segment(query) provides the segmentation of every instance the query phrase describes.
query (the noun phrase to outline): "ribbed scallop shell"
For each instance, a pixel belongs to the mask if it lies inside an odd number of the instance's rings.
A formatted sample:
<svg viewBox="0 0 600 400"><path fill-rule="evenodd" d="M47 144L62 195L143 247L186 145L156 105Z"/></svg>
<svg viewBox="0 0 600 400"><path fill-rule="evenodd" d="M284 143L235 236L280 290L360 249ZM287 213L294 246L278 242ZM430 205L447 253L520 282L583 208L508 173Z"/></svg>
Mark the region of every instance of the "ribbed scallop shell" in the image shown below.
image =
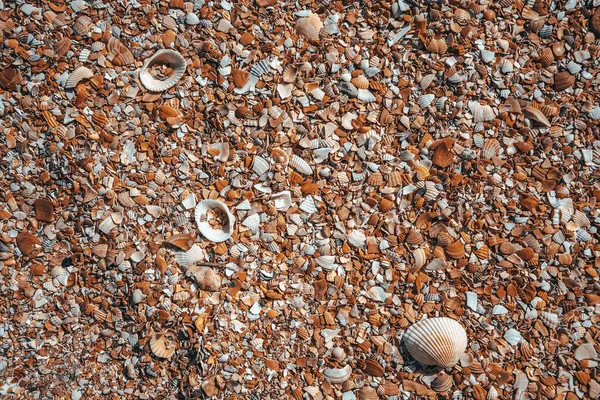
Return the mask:
<svg viewBox="0 0 600 400"><path fill-rule="evenodd" d="M318 40L320 32L323 27L323 23L318 15L313 13L309 17L303 18L298 19L296 26L296 32L300 35L304 36L311 40Z"/></svg>
<svg viewBox="0 0 600 400"><path fill-rule="evenodd" d="M81 66L74 70L69 76L66 82L64 87L67 89L71 89L76 87L78 83L82 80L92 78L94 75L92 71L89 68Z"/></svg>
<svg viewBox="0 0 600 400"><path fill-rule="evenodd" d="M359 89L368 89L369 87L369 81L367 77L363 75L359 75L351 80L351 83Z"/></svg>
<svg viewBox="0 0 600 400"><path fill-rule="evenodd" d="M256 174L260 176L267 172L269 169L269 162L263 158L259 156L256 156L253 161L252 169Z"/></svg>
<svg viewBox="0 0 600 400"><path fill-rule="evenodd" d="M150 341L150 347L152 351L157 357L164 358L170 358L175 351L176 347L174 343L169 340L168 334L164 333L165 334L157 334L153 335Z"/></svg>
<svg viewBox="0 0 600 400"><path fill-rule="evenodd" d="M139 72L139 78L146 89L155 92L159 92L167 90L176 84L184 74L186 70L186 61L179 53L173 50L162 49L156 52L153 56L146 60ZM156 79L150 72L150 67L159 63L166 63L170 64L173 70L172 74L167 79L163 80Z"/></svg>
<svg viewBox="0 0 600 400"><path fill-rule="evenodd" d="M205 254L201 247L195 244L187 251L183 252L176 252L175 257L179 265L186 267L204 259Z"/></svg>
<svg viewBox="0 0 600 400"><path fill-rule="evenodd" d="M495 156L497 156L501 148L500 143L495 139L489 139L483 144L482 151L482 157L485 159L490 159Z"/></svg>
<svg viewBox="0 0 600 400"><path fill-rule="evenodd" d="M444 317L438 318L429 318L418 322L408 328L403 337L403 341L409 353L419 362L426 365L436 365L446 368L451 368L458 362L460 357L465 351L467 347L467 335L465 330L460 323L452 319Z"/></svg>
<svg viewBox="0 0 600 400"><path fill-rule="evenodd" d="M358 93L357 98L365 103L374 102L376 101L376 97L373 93L366 89L358 89Z"/></svg>
<svg viewBox="0 0 600 400"><path fill-rule="evenodd" d="M227 205L219 201L213 200L203 200L195 207L195 219L198 225L198 229L205 238L214 242L223 242L230 238L233 232L234 228L235 217L230 212ZM208 214L209 210L215 210L221 213L221 217L226 219L225 225L218 229L214 229L210 224L208 218Z"/></svg>
<svg viewBox="0 0 600 400"><path fill-rule="evenodd" d="M431 384L431 388L437 392L444 392L449 391L453 384L453 379L451 375L446 374L445 372L440 372L437 377Z"/></svg>
<svg viewBox="0 0 600 400"><path fill-rule="evenodd" d="M423 109L431 105L435 98L435 95L433 94L426 94L419 97L418 103L419 107Z"/></svg>
<svg viewBox="0 0 600 400"><path fill-rule="evenodd" d="M312 175L313 171L311 167L305 160L298 156L294 154L290 156L289 166L291 167L298 172L307 175Z"/></svg>

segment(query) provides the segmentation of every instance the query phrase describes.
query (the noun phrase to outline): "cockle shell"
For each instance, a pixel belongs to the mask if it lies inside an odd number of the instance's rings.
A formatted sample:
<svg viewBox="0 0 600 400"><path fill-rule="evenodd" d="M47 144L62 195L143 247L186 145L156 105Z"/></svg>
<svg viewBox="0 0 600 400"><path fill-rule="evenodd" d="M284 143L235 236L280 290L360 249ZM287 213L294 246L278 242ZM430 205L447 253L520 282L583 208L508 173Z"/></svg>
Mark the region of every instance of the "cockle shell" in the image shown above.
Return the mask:
<svg viewBox="0 0 600 400"><path fill-rule="evenodd" d="M259 156L256 156L253 161L252 170L259 176L263 175L263 174L269 170L269 162L263 158Z"/></svg>
<svg viewBox="0 0 600 400"><path fill-rule="evenodd" d="M435 95L433 94L425 94L419 97L418 103L419 107L423 109L429 106L435 99Z"/></svg>
<svg viewBox="0 0 600 400"><path fill-rule="evenodd" d="M64 86L66 89L70 89L75 88L80 81L86 79L92 78L94 75L92 71L89 68L81 66L74 70L69 76Z"/></svg>
<svg viewBox="0 0 600 400"><path fill-rule="evenodd" d="M326 379L330 382L334 384L338 384L342 383L346 381L350 378L352 371L351 365L347 365L342 368L332 368L324 370L324 375Z"/></svg>
<svg viewBox="0 0 600 400"><path fill-rule="evenodd" d="M235 218L230 212L226 204L216 200L203 200L196 205L195 212L195 219L201 234L207 239L214 242L223 242L230 238L233 233ZM220 215L224 220L223 226L221 228L215 229L210 225L209 211Z"/></svg>
<svg viewBox="0 0 600 400"><path fill-rule="evenodd" d="M176 349L175 343L171 342L170 338L168 333L154 334L150 340L150 347L154 355L161 358L169 358L172 356Z"/></svg>
<svg viewBox="0 0 600 400"><path fill-rule="evenodd" d="M307 175L312 175L313 171L311 167L305 160L298 156L294 154L292 154L290 158L289 165L291 167L297 171L298 172Z"/></svg>
<svg viewBox="0 0 600 400"><path fill-rule="evenodd" d="M419 362L426 365L436 365L446 368L451 368L458 362L460 357L466 350L468 341L466 332L462 325L455 320L445 317L429 318L418 322L408 328L403 337L403 341L409 353Z"/></svg>
<svg viewBox="0 0 600 400"><path fill-rule="evenodd" d="M440 372L437 377L432 383L431 381L431 388L435 390L437 392L444 392L449 391L453 384L453 379L451 375L449 375L444 372Z"/></svg>
<svg viewBox="0 0 600 400"><path fill-rule="evenodd" d="M180 252L175 252L175 258L180 266L186 267L204 259L205 255L203 249L196 244L194 244L188 251Z"/></svg>
<svg viewBox="0 0 600 400"><path fill-rule="evenodd" d="M139 72L139 78L144 87L150 91L157 92L166 91L177 83L185 73L186 69L186 61L179 53L173 50L163 49L156 52L153 56L146 60ZM169 63L173 70L171 75L164 80L156 79L150 72L151 67L160 63Z"/></svg>
<svg viewBox="0 0 600 400"><path fill-rule="evenodd" d="M301 18L297 20L296 27L296 32L300 35L304 36L310 40L318 40L320 32L323 27L323 23L318 15L313 13L309 16L305 18Z"/></svg>

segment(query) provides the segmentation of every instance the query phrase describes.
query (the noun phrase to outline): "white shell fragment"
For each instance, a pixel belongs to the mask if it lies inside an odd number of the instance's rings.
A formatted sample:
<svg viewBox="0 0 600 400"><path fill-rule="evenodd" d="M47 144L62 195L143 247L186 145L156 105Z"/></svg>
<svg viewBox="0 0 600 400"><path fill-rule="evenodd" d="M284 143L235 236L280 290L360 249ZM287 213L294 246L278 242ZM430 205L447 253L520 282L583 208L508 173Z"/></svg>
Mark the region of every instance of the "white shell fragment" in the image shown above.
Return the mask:
<svg viewBox="0 0 600 400"><path fill-rule="evenodd" d="M223 242L230 238L233 232L235 219L234 215L230 213L229 209L226 204L215 200L202 200L196 206L194 216L200 232L206 239L215 242ZM221 220L220 226L213 225L216 221L217 218Z"/></svg>
<svg viewBox="0 0 600 400"><path fill-rule="evenodd" d="M430 318L422 320L414 324L407 329L402 338L408 352L419 362L426 365L436 365L446 368L450 368L457 363L467 347L467 335L465 330L460 323L450 318L444 317L438 318Z"/></svg>
<svg viewBox="0 0 600 400"><path fill-rule="evenodd" d="M179 53L173 50L163 49L156 52L153 56L146 60L139 72L139 78L144 87L149 90L155 92L165 91L174 86L179 81L186 71L186 61ZM151 72L151 68L156 65L162 63L169 64L173 71L170 76L163 80L154 77Z"/></svg>
<svg viewBox="0 0 600 400"><path fill-rule="evenodd" d="M323 374L328 381L334 384L339 384L343 383L349 379L352 373L352 368L349 364L342 368L334 368L326 369Z"/></svg>

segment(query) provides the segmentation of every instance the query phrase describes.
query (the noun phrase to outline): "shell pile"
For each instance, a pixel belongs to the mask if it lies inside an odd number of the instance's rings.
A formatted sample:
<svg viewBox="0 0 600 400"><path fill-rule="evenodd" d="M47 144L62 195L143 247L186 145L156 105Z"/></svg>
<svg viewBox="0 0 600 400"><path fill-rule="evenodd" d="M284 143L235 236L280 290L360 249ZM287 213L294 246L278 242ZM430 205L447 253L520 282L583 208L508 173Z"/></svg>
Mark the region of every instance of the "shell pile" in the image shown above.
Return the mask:
<svg viewBox="0 0 600 400"><path fill-rule="evenodd" d="M413 399L590 399L599 397L600 275L600 0L387 0L383 1L193 0L0 0L0 399Z"/></svg>

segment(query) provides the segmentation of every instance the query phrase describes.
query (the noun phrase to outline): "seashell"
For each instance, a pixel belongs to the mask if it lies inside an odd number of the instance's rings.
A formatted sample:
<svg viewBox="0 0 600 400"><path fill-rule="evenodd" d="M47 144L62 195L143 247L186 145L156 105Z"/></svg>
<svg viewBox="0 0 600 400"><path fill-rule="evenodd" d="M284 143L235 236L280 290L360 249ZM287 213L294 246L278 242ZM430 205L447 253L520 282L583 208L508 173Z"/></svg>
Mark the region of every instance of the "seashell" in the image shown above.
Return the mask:
<svg viewBox="0 0 600 400"><path fill-rule="evenodd" d="M437 392L445 392L451 389L453 385L453 379L451 375L449 375L442 371L438 374L436 378L431 384L431 388Z"/></svg>
<svg viewBox="0 0 600 400"><path fill-rule="evenodd" d="M385 290L381 287L379 286L373 286L366 292L366 296L372 300L377 301L382 303L386 301L387 297Z"/></svg>
<svg viewBox="0 0 600 400"><path fill-rule="evenodd" d="M94 76L93 72L87 67L80 66L71 73L68 78L64 85L65 89L70 89L75 88L80 81L85 79L89 79Z"/></svg>
<svg viewBox="0 0 600 400"><path fill-rule="evenodd" d="M380 207L383 212L388 212L393 210L394 208L395 210L395 204L393 201L386 198L382 198L379 204Z"/></svg>
<svg viewBox="0 0 600 400"><path fill-rule="evenodd" d="M67 35L60 40L55 43L53 47L53 50L56 56L60 58L61 57L67 54L67 53L70 49L71 44L71 40Z"/></svg>
<svg viewBox="0 0 600 400"><path fill-rule="evenodd" d="M153 335L149 341L151 350L154 355L160 358L170 358L174 353L176 349L176 346L170 333L162 333Z"/></svg>
<svg viewBox="0 0 600 400"><path fill-rule="evenodd" d="M214 242L223 242L230 238L233 233L235 218L230 212L226 204L216 200L204 200L199 202L195 209L195 219L201 234L207 239ZM217 218L221 218L221 227L213 228L212 223Z"/></svg>
<svg viewBox="0 0 600 400"><path fill-rule="evenodd" d="M369 82L368 78L364 75L361 74L351 80L351 82L356 88L361 89L368 89L369 87Z"/></svg>
<svg viewBox="0 0 600 400"><path fill-rule="evenodd" d="M72 27L75 34L80 36L84 36L88 34L90 30L90 28L94 26L93 22L91 18L87 16L79 16L73 23Z"/></svg>
<svg viewBox="0 0 600 400"><path fill-rule="evenodd" d="M425 252L423 248L418 248L413 251L413 257L415 266L414 267L415 269L419 269L424 266L427 260L427 257Z"/></svg>
<svg viewBox="0 0 600 400"><path fill-rule="evenodd" d="M339 384L343 383L349 379L352 373L352 369L350 365L346 365L345 367L341 368L334 368L326 369L323 374L326 379L330 382L334 384Z"/></svg>
<svg viewBox="0 0 600 400"><path fill-rule="evenodd" d="M373 388L369 386L365 385L360 388L357 392L357 394L358 400L377 400L379 399L379 395L377 393L376 389Z"/></svg>
<svg viewBox="0 0 600 400"><path fill-rule="evenodd" d="M179 81L186 71L186 61L177 51L166 49L161 49L148 59L145 62L139 71L139 78L144 87L150 91L155 92L165 91L174 86ZM163 63L169 64L173 71L170 76L163 80L155 78L151 73L151 68L155 65Z"/></svg>
<svg viewBox="0 0 600 400"><path fill-rule="evenodd" d="M354 230L347 235L347 239L350 244L355 247L364 247L366 244L366 237L363 232L362 232L358 230Z"/></svg>
<svg viewBox="0 0 600 400"><path fill-rule="evenodd" d="M279 193L272 195L272 200L273 198L275 206L278 210L282 211L286 211L290 207L292 203L292 199L291 194L289 191L284 191Z"/></svg>
<svg viewBox="0 0 600 400"><path fill-rule="evenodd" d="M549 24L544 24L540 30L538 32L538 36L543 39L547 39L551 37L553 32L553 26Z"/></svg>
<svg viewBox="0 0 600 400"><path fill-rule="evenodd" d="M317 207L312 196L311 197L310 195L306 197L304 201L300 204L299 209L309 214L310 214L314 213L318 211Z"/></svg>
<svg viewBox="0 0 600 400"><path fill-rule="evenodd" d="M499 398L499 394L497 390L494 386L490 386L486 398L486 400L496 400Z"/></svg>
<svg viewBox="0 0 600 400"><path fill-rule="evenodd" d="M137 289L135 289L132 295L132 302L135 306L135 304L139 304L146 296L143 294L141 290Z"/></svg>
<svg viewBox="0 0 600 400"><path fill-rule="evenodd" d="M558 327L559 323L559 317L557 314L549 312L543 312L539 317L542 322L549 328L551 329L555 329Z"/></svg>
<svg viewBox="0 0 600 400"><path fill-rule="evenodd" d="M528 106L523 111L525 117L537 122L545 127L550 128L551 124L543 113L543 112L538 109Z"/></svg>
<svg viewBox="0 0 600 400"><path fill-rule="evenodd" d="M458 24L463 25L467 24L471 18L471 17L468 11L460 8L457 8L454 12L454 19Z"/></svg>
<svg viewBox="0 0 600 400"><path fill-rule="evenodd" d="M35 215L35 219L39 221L46 222L51 222L53 218L54 210L54 206L51 200L47 198L38 198L34 203Z"/></svg>
<svg viewBox="0 0 600 400"><path fill-rule="evenodd" d="M216 161L224 162L228 161L230 154L230 148L228 143L215 143L217 144L212 144L208 146L208 151L213 157Z"/></svg>
<svg viewBox="0 0 600 400"><path fill-rule="evenodd" d="M326 148L321 148L313 150L312 154L314 159L315 163L319 164L325 161L333 150L333 148L328 147Z"/></svg>
<svg viewBox="0 0 600 400"><path fill-rule="evenodd" d="M509 73L513 72L514 68L514 64L512 60L504 58L498 65L498 67L502 73L506 74Z"/></svg>
<svg viewBox="0 0 600 400"><path fill-rule="evenodd" d="M298 71L297 67L293 65L289 65L284 71L283 75L282 76L283 82L290 83L294 83L296 80L297 73Z"/></svg>
<svg viewBox="0 0 600 400"><path fill-rule="evenodd" d="M497 111L489 105L482 106L479 102L471 101L468 106L470 111L473 116L473 121L477 123L478 122L483 122L490 121L496 118Z"/></svg>
<svg viewBox="0 0 600 400"><path fill-rule="evenodd" d="M80 62L86 62L88 59L91 53L92 52L88 49L82 49L80 52L79 56L78 58Z"/></svg>
<svg viewBox="0 0 600 400"><path fill-rule="evenodd" d="M422 320L414 324L407 329L402 338L408 352L419 362L426 365L436 365L445 368L451 368L458 362L461 356L465 352L467 345L467 335L465 330L460 323L452 319L444 317L438 318L430 318Z"/></svg>
<svg viewBox="0 0 600 400"><path fill-rule="evenodd" d="M554 61L554 56L553 52L551 48L544 48L539 55L539 60L543 67L545 68L551 65Z"/></svg>
<svg viewBox="0 0 600 400"><path fill-rule="evenodd" d="M56 279L61 285L66 286L68 282L69 275L70 275L68 271L61 266L55 266L50 272L53 279Z"/></svg>
<svg viewBox="0 0 600 400"><path fill-rule="evenodd" d="M219 275L216 271L209 267L201 266L191 266L186 270L186 275L192 276L199 287L202 290L214 292L219 291L221 287L221 279Z"/></svg>
<svg viewBox="0 0 600 400"><path fill-rule="evenodd" d="M254 233L258 232L261 219L259 214L255 213L247 217L242 221L242 225L246 227L252 231Z"/></svg>
<svg viewBox="0 0 600 400"><path fill-rule="evenodd" d="M108 52L112 57L112 63L116 65L123 66L129 65L135 63L135 59L132 53L127 46L120 42L120 40L115 37L110 37L107 43L106 47Z"/></svg>
<svg viewBox="0 0 600 400"><path fill-rule="evenodd" d="M300 35L304 36L310 40L318 40L319 38L320 32L323 27L323 23L318 15L313 12L310 16L303 18L299 18L295 25L296 32Z"/></svg>
<svg viewBox="0 0 600 400"><path fill-rule="evenodd" d="M175 252L175 259L181 266L186 267L204 259L205 257L204 251L195 243L188 251L184 252Z"/></svg>
<svg viewBox="0 0 600 400"><path fill-rule="evenodd" d="M376 97L369 90L365 89L358 89L358 93L357 98L365 103L374 102L376 101Z"/></svg>
<svg viewBox="0 0 600 400"><path fill-rule="evenodd" d="M252 170L259 176L263 175L265 173L269 170L269 162L263 158L259 156L255 156L253 162L252 166Z"/></svg>
<svg viewBox="0 0 600 400"><path fill-rule="evenodd" d="M91 51L94 52L98 52L103 50L106 46L106 44L102 42L93 42L91 46Z"/></svg>
<svg viewBox="0 0 600 400"><path fill-rule="evenodd" d="M490 159L493 157L497 156L500 151L501 147L499 142L495 139L488 139L483 145L482 147L481 154L484 159Z"/></svg>
<svg viewBox="0 0 600 400"><path fill-rule="evenodd" d="M289 161L289 156L287 152L283 149L278 147L271 149L271 157L277 165L278 164L284 166L288 165Z"/></svg>
<svg viewBox="0 0 600 400"><path fill-rule="evenodd" d="M426 43L426 47L428 51L438 54L444 54L448 50L448 46L445 40L440 38L433 38Z"/></svg>
<svg viewBox="0 0 600 400"><path fill-rule="evenodd" d="M426 167L422 165L416 165L414 168L418 180L422 182L423 181L427 179L430 175L429 169Z"/></svg>
<svg viewBox="0 0 600 400"><path fill-rule="evenodd" d="M294 154L292 154L290 158L289 165L291 167L298 172L307 175L312 175L313 171L311 167L305 160L298 156Z"/></svg>
<svg viewBox="0 0 600 400"><path fill-rule="evenodd" d="M597 353L593 344L591 343L585 343L579 346L578 346L576 350L574 351L573 356L577 361L588 360L594 360L598 358Z"/></svg>
<svg viewBox="0 0 600 400"><path fill-rule="evenodd" d="M332 270L336 267L335 260L335 256L328 255L325 255L315 258L315 262L321 267L326 270Z"/></svg>
<svg viewBox="0 0 600 400"><path fill-rule="evenodd" d="M41 240L34 235L29 233L18 233L16 240L17 246L23 255L27 256L31 255L38 249L41 244Z"/></svg>
<svg viewBox="0 0 600 400"><path fill-rule="evenodd" d="M433 94L425 94L419 97L418 103L419 107L423 109L429 107L427 106L431 105L435 98L435 95Z"/></svg>
<svg viewBox="0 0 600 400"><path fill-rule="evenodd" d="M377 361L373 359L368 359L361 363L362 365L361 370L366 374L372 376L378 377L382 377L385 375L385 371L381 364Z"/></svg>
<svg viewBox="0 0 600 400"><path fill-rule="evenodd" d="M564 71L565 72L559 72L554 75L554 91L562 91L567 89L574 85L576 78L568 72Z"/></svg>

